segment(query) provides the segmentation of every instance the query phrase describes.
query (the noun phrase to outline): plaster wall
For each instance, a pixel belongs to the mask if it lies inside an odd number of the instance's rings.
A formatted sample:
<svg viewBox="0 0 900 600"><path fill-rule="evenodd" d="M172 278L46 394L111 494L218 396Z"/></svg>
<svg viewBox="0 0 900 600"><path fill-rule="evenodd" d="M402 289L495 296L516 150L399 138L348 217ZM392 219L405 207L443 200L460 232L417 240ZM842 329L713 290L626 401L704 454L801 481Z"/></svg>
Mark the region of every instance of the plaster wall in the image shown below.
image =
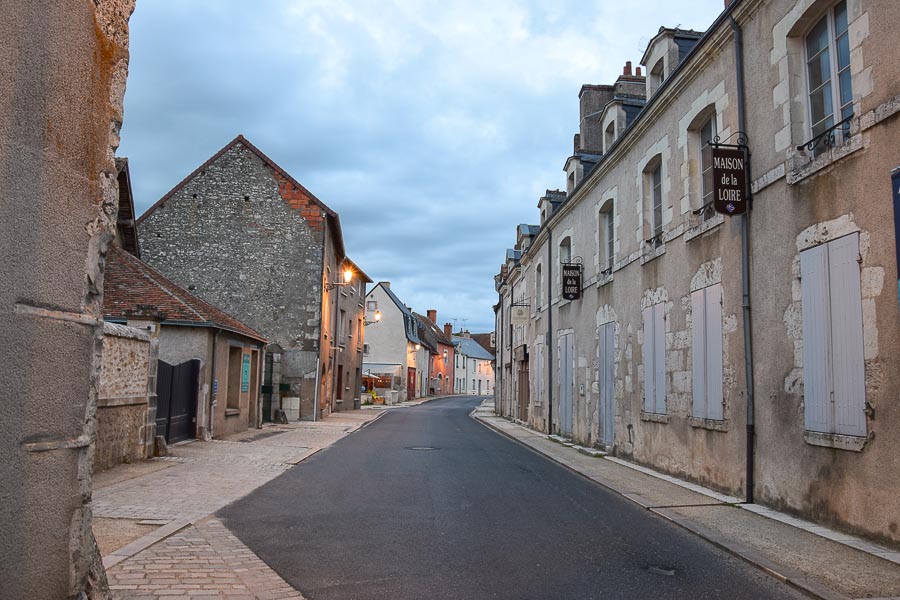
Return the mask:
<svg viewBox="0 0 900 600"><path fill-rule="evenodd" d="M0 404L0 480L17 484L4 486L0 500L0 589L10 598L108 597L105 576L91 530L91 494L98 385L102 348L102 273L106 245L112 240L118 199L114 153L117 146L128 60L128 21L134 2L127 0L63 3L40 0L12 0L3 4L3 24L0 34L0 174L5 196L0 209L0 328L0 385L5 401Z"/></svg>
<svg viewBox="0 0 900 600"><path fill-rule="evenodd" d="M377 310L381 311L382 317L379 324L368 327L366 333L366 342L369 346L369 355L365 357L365 363L372 363L399 364L401 368L401 385L399 390L401 401L406 399L407 389L408 367L415 367L415 352L410 353L412 348L406 336L403 314L394 302L383 290L379 285L368 292L366 300L374 300L377 304ZM371 321L374 317L374 311L367 311L367 319Z"/></svg>

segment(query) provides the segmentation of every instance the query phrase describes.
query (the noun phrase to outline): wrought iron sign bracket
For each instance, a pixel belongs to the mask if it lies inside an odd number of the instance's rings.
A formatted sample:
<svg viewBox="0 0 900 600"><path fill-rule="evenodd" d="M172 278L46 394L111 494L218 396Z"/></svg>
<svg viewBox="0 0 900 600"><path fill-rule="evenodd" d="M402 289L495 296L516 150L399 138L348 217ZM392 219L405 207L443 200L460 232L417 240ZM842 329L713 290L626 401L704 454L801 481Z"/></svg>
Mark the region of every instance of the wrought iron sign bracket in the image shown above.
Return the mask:
<svg viewBox="0 0 900 600"><path fill-rule="evenodd" d="M751 182L750 178L751 168L751 156L748 137L746 133L742 131L738 131L733 133L723 140L718 134L708 144L714 149L722 149L741 152L745 162L744 175L745 173L744 190L744 197L746 201L746 210L752 210L753 199ZM716 211L731 216L733 211L723 210L717 205L718 201L714 199L714 203ZM694 214L700 214L708 208L705 204L703 207L694 212ZM725 143L734 138L736 143ZM729 208L733 209L733 205Z"/></svg>

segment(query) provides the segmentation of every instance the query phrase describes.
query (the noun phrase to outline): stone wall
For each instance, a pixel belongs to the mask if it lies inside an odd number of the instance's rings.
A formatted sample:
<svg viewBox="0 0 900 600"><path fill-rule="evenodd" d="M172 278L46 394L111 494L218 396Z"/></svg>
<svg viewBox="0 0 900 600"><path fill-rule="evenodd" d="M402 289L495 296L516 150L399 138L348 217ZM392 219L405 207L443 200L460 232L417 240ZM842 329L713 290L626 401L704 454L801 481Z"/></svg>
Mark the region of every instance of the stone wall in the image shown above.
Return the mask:
<svg viewBox="0 0 900 600"><path fill-rule="evenodd" d="M91 529L91 497L98 384L102 347L102 297L105 248L113 237L118 198L117 173L114 156L118 141L128 60L128 22L134 0L100 0L73 2L42 0L11 0L3 2L0 32L0 178L5 192L0 211L0 385L5 402L0 403L0 481L6 482L0 495L0 589L4 598L109 598L106 579Z"/></svg>
<svg viewBox="0 0 900 600"><path fill-rule="evenodd" d="M280 364L280 382L289 386L281 396L300 398L306 411L301 417L311 419L321 335L323 240L326 234L321 209L312 203L304 190L295 186L238 138L142 219L138 224L143 260L192 293L218 307L258 331L283 349Z"/></svg>
<svg viewBox="0 0 900 600"><path fill-rule="evenodd" d="M103 351L97 407L97 441L95 455L95 470L101 470L110 468L122 462L128 463L151 457L155 432L155 418L150 420L150 405L155 403L155 369L159 345L145 332L131 327L106 323L104 327Z"/></svg>

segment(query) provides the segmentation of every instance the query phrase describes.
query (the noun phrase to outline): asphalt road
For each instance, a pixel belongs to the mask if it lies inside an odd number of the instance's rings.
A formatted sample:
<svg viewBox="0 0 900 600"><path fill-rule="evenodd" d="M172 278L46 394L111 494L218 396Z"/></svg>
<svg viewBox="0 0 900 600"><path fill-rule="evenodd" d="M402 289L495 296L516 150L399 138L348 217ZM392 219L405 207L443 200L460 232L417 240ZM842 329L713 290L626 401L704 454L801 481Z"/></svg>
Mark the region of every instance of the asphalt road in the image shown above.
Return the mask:
<svg viewBox="0 0 900 600"><path fill-rule="evenodd" d="M467 416L482 398L458 397L391 411L375 422L307 460L219 513L227 527L308 599L390 599L394 600L507 598L514 599L639 598L732 599L801 598L793 590L687 532L483 426Z"/></svg>

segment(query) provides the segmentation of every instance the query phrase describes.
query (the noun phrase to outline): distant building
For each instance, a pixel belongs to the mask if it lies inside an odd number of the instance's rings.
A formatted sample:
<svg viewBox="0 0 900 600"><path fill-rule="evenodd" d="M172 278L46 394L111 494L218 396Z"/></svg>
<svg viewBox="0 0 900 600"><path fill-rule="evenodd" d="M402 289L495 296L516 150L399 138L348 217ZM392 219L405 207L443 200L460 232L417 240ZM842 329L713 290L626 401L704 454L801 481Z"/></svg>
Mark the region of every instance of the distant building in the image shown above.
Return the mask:
<svg viewBox="0 0 900 600"><path fill-rule="evenodd" d="M429 309L426 316L413 312L419 324L418 335L430 352L427 380L427 394L432 396L439 395L446 395L454 393L454 371L455 347L452 338L452 327L451 323L446 323L442 329L437 326L437 310Z"/></svg>
<svg viewBox="0 0 900 600"><path fill-rule="evenodd" d="M427 394L427 382L429 351L418 334L418 322L411 310L392 292L390 282L379 282L366 294L366 321L374 321L376 311L380 312L381 318L379 323L368 328L366 348L364 355L364 371L372 375L389 376L395 381L393 391L397 392L399 401L410 400Z"/></svg>
<svg viewBox="0 0 900 600"><path fill-rule="evenodd" d="M494 375L493 366L494 356L486 349L473 339L468 331L463 331L458 335L454 335L452 339L456 348L455 373L456 393L472 395L494 395Z"/></svg>
<svg viewBox="0 0 900 600"><path fill-rule="evenodd" d="M358 399L358 386L349 385L356 368L337 356L363 312L357 301L341 303L342 291L361 294L363 274L354 275L352 286L343 286L343 272L353 264L346 258L339 216L245 138L238 136L171 190L138 219L138 229L144 260L171 280L265 335L271 342L267 350L262 386L263 418L269 420L279 408L288 419L311 420L345 405L345 392ZM352 321L348 330L338 330ZM359 333L353 343L361 343Z"/></svg>

